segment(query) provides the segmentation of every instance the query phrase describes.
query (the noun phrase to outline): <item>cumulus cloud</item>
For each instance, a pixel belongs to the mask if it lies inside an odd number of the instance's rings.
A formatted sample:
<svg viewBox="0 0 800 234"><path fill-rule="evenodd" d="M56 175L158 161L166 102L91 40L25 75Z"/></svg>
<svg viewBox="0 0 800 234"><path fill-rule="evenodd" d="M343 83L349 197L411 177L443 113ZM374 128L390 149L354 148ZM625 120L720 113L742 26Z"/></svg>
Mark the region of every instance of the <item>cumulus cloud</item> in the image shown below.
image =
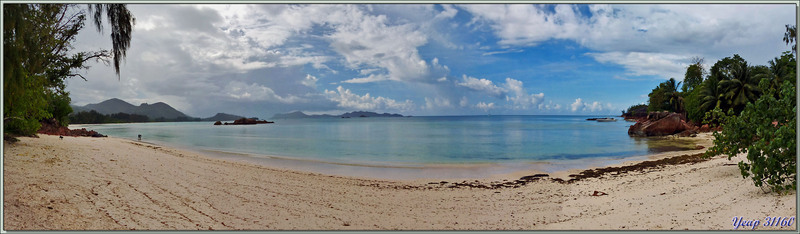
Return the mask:
<svg viewBox="0 0 800 234"><path fill-rule="evenodd" d="M499 97L505 94L506 91L502 88L494 84L491 80L486 79L482 79L466 76L468 75L462 75L462 82L456 82L456 85L462 86L467 88L473 90L485 93L492 96Z"/></svg>
<svg viewBox="0 0 800 234"><path fill-rule="evenodd" d="M476 104L476 108L483 110L485 112L489 112L487 111L491 110L495 108L495 103L488 103L488 104L484 102L480 102Z"/></svg>
<svg viewBox="0 0 800 234"><path fill-rule="evenodd" d="M253 83L249 85L245 83L237 81L231 81L224 89L223 91L229 98L252 101L269 101L274 102L289 103L289 104L303 101L301 98L291 95L284 97L277 95L271 88Z"/></svg>
<svg viewBox="0 0 800 234"><path fill-rule="evenodd" d="M513 104L512 109L527 109L538 105L543 102L544 98L544 93L532 94L529 95L524 89L523 82L515 79L510 78L506 78L506 86L510 94L513 94L513 96L506 96L506 100Z"/></svg>
<svg viewBox="0 0 800 234"><path fill-rule="evenodd" d="M698 56L716 59L731 55L731 48L744 48L737 52L758 61L765 61L775 56L772 51L783 51L779 42L764 44L763 35L782 35L784 28L780 26L794 22L795 14L793 10L779 10L787 5L708 4L704 5L687 5L669 4L655 5L643 4L625 5L621 4L609 5L596 4L581 6L560 4L555 6L541 5L511 4L507 5L461 5L457 6L473 15L472 24L478 26L487 25L499 39L498 44L508 46L535 46L546 41L556 39L570 40L598 53L590 54L599 61L620 64L631 70L632 75L658 75L666 78L675 76L674 72L662 73L668 69L683 68L689 57ZM768 13L772 17L741 17L741 15L759 15ZM636 59L646 59L639 61L642 65L630 62ZM766 27L762 25L776 25L776 27Z"/></svg>
<svg viewBox="0 0 800 234"><path fill-rule="evenodd" d="M353 93L348 89L343 88L342 86L338 86L336 90L325 90L324 93L329 99L338 103L337 106L344 108L362 110L396 110L405 111L413 109L415 104L410 100L406 100L403 102L399 102L393 99L377 96L379 97L373 97L368 93L362 96Z"/></svg>
<svg viewBox="0 0 800 234"><path fill-rule="evenodd" d="M648 75L663 76L683 80L684 76L682 72L688 64L691 58L688 56L682 56L670 54L658 53L624 52L605 52L603 53L586 53L597 61L603 63L607 63L620 64L628 70L628 75L639 76Z"/></svg>
<svg viewBox="0 0 800 234"><path fill-rule="evenodd" d="M577 98L570 106L572 112L580 111L591 112L598 112L607 111L611 109L611 105L607 103L605 106L601 103L597 101L589 102L584 102L581 98Z"/></svg>
<svg viewBox="0 0 800 234"><path fill-rule="evenodd" d="M582 109L585 105L582 100L581 98L578 98L570 105L571 109L572 112L576 112L577 110Z"/></svg>
<svg viewBox="0 0 800 234"><path fill-rule="evenodd" d="M307 74L305 78L301 82L302 84L311 88L316 88L316 83L318 80L319 79L314 76L309 74Z"/></svg>

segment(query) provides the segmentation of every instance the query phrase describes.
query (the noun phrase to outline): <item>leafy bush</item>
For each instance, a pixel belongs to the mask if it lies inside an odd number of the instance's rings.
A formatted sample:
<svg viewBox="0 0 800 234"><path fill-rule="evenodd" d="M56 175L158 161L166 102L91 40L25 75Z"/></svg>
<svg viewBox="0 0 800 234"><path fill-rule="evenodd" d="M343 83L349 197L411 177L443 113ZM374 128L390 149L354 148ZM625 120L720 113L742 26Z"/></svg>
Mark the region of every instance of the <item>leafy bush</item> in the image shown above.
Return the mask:
<svg viewBox="0 0 800 234"><path fill-rule="evenodd" d="M769 89L769 80L764 79L759 84L760 88L767 91L766 95L762 95L755 103L748 103L739 116L728 116L722 113L718 107L710 114L720 116L723 123L723 131L714 133L714 145L706 153L707 157L726 154L729 159L738 154L745 153L748 161L739 162L738 166L744 178L751 177L756 186L761 186L765 184L774 191L794 190L796 186L795 176L796 172L796 97L795 86L789 81L784 81L779 90ZM729 110L729 115L734 113Z"/></svg>

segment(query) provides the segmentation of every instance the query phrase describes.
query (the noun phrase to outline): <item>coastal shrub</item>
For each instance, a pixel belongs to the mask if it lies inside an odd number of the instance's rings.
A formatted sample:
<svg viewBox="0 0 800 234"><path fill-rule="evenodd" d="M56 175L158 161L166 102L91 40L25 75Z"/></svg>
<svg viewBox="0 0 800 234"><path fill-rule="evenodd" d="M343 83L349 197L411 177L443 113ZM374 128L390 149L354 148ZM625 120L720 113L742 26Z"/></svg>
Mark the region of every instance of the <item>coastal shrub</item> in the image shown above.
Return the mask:
<svg viewBox="0 0 800 234"><path fill-rule="evenodd" d="M68 93L64 91L66 78L77 77L84 78L78 71L88 68L86 62L92 60L103 60L113 58L116 71L119 75L118 61L123 57L129 45L133 19L124 4L93 4L94 21L100 31L102 13L107 13L112 27L112 43L113 49L110 54L107 50L83 52L75 52L72 45L84 25L87 13L75 4L5 4L3 10L3 78L3 121L5 131L17 135L33 135L41 126L39 121L56 117L62 125L68 123L67 115L72 111L69 102Z"/></svg>
<svg viewBox="0 0 800 234"><path fill-rule="evenodd" d="M52 113L52 118L57 119L60 126L67 126L69 123L69 119L68 115L73 111L72 107L69 105L71 101L70 97L68 96L68 92L65 92L61 94L54 93L50 94L48 98L48 112Z"/></svg>
<svg viewBox="0 0 800 234"><path fill-rule="evenodd" d="M682 82L679 82L673 78L670 79L661 83L648 94L648 111L667 111L681 113L683 112L683 98L678 90L679 90Z"/></svg>
<svg viewBox="0 0 800 234"><path fill-rule="evenodd" d="M797 111L795 86L789 81L784 81L779 90L768 88L770 81L765 79L759 83L760 89L768 91L754 102L748 103L737 117L731 110L727 116L717 108L712 111L711 115L719 116L723 127L723 131L714 133L714 146L710 147L705 156L728 155L728 160L739 153L745 153L747 160L737 163L743 178L751 177L757 187L766 186L777 192L796 189L796 115Z"/></svg>
<svg viewBox="0 0 800 234"><path fill-rule="evenodd" d="M701 122L705 114L701 107L703 95L702 97L702 91L703 83L698 86L688 91L685 95L684 101L685 109L687 116L690 121L697 123Z"/></svg>

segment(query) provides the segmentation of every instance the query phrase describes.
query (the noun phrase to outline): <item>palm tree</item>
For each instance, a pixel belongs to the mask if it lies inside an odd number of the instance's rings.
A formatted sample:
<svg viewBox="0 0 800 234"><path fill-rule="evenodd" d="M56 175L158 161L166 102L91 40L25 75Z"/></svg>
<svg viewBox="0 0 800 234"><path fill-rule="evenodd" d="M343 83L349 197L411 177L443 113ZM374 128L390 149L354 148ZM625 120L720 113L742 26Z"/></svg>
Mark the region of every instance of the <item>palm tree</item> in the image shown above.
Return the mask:
<svg viewBox="0 0 800 234"><path fill-rule="evenodd" d="M748 66L745 60L740 63L733 64L730 79L720 81L719 85L722 90L723 97L728 103L737 113L741 111L748 102L755 101L760 95L760 90L758 87L757 77L753 76L751 73L752 68Z"/></svg>
<svg viewBox="0 0 800 234"><path fill-rule="evenodd" d="M124 59L131 40L133 27L135 24L135 19L129 10L127 9L126 4L89 4L89 11L93 18L96 27L99 32L103 32L102 20L102 16L105 12L111 27L112 52L115 71L119 79L120 72L119 69L120 60Z"/></svg>
<svg viewBox="0 0 800 234"><path fill-rule="evenodd" d="M668 101L669 105L673 112L680 113L684 113L683 103L683 99L678 91L682 82L677 82L674 78L670 78L669 80L665 82L667 89L665 93L669 97Z"/></svg>
<svg viewBox="0 0 800 234"><path fill-rule="evenodd" d="M717 107L721 108L722 94L721 90L719 87L719 82L716 76L712 75L702 84L701 97L701 103L700 108L703 112L707 112Z"/></svg>
<svg viewBox="0 0 800 234"><path fill-rule="evenodd" d="M791 81L795 81L796 62L794 56L789 53L784 53L781 57L777 57L772 60L768 61L770 74L769 73L770 82L770 88L778 89L783 82L787 80Z"/></svg>

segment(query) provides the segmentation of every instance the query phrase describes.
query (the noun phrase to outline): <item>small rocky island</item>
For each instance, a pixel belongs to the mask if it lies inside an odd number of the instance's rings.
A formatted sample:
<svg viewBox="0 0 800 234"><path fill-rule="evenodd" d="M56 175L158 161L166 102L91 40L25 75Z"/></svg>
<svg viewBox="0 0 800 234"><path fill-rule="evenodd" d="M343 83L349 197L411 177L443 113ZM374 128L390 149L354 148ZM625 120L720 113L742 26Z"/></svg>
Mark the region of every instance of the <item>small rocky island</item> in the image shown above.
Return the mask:
<svg viewBox="0 0 800 234"><path fill-rule="evenodd" d="M216 125L248 125L263 124L267 124L274 123L273 121L261 120L259 120L255 118L241 118L236 120L232 123L227 122L223 123L221 121L217 121L213 124Z"/></svg>

